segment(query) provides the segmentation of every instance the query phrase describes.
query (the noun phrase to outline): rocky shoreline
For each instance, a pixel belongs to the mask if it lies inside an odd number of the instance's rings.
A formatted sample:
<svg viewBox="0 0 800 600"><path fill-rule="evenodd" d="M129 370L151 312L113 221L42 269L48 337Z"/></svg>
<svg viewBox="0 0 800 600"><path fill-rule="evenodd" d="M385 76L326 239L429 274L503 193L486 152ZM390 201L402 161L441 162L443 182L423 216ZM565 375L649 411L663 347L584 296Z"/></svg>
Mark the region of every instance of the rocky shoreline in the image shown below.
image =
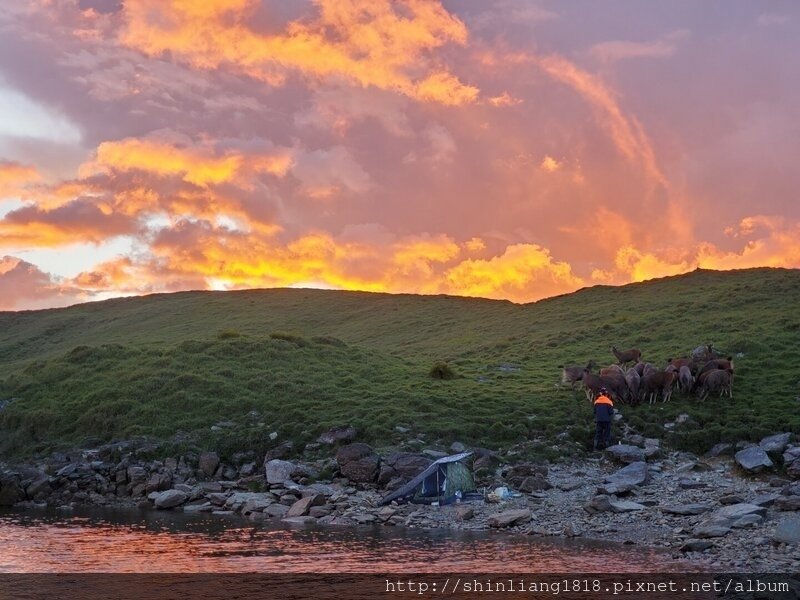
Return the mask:
<svg viewBox="0 0 800 600"><path fill-rule="evenodd" d="M224 464L213 450L161 460L144 460L147 450L133 443L119 443L67 454L57 453L33 465L3 466L0 470L0 506L53 507L66 513L79 505L90 505L233 515L254 521L271 520L304 524L393 526L505 531L540 536L580 537L671 549L673 558L700 561L710 569L771 572L798 571L800 562L800 447L789 433L770 436L758 444L718 445L704 457L663 449L659 440L630 435L603 453L552 465L517 459L519 448L500 453L474 447L472 465L479 488L490 491L501 485L515 492L512 497L498 502L480 501L441 506L407 504L380 506L381 498L446 453L433 447L417 453L383 450L384 458L368 445L354 441L356 431L344 426L330 430L296 458L291 443L278 444L260 460L245 452ZM464 444L454 443L451 452L464 451Z"/></svg>

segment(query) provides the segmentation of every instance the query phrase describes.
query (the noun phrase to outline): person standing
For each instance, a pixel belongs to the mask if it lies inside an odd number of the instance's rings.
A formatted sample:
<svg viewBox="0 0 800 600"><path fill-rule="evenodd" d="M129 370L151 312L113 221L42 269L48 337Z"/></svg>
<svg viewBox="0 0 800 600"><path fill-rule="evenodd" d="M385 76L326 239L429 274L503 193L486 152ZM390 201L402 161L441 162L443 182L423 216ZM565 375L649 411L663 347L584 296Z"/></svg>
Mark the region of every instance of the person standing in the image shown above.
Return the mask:
<svg viewBox="0 0 800 600"><path fill-rule="evenodd" d="M614 407L613 402L606 388L602 387L599 391L598 395L594 401L594 409L596 425L596 431L594 443L594 451L601 450L609 446L611 442L611 427L614 411Z"/></svg>

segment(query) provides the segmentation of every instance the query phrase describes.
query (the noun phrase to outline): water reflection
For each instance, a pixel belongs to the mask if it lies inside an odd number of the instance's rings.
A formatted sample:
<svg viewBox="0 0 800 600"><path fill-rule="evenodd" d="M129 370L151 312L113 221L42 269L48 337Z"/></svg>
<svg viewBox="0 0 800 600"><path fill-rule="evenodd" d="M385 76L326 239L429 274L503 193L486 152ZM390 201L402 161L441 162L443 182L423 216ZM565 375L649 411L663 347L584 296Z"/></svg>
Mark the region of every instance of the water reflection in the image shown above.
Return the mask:
<svg viewBox="0 0 800 600"><path fill-rule="evenodd" d="M416 530L384 527L286 527L269 524L250 525L235 518L165 512L107 510L78 512L69 516L52 512L0 512L0 572L278 572L417 572L431 571L492 572L577 572L690 571L693 566L654 549L576 540L542 539L493 533Z"/></svg>

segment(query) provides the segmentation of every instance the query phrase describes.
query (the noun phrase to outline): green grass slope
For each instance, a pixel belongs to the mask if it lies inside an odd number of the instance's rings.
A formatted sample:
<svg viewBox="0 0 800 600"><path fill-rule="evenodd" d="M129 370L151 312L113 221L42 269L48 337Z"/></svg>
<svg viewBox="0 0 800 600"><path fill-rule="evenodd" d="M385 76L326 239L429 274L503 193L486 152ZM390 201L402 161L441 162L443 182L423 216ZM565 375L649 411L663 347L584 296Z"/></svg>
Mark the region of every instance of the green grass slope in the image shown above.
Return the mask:
<svg viewBox="0 0 800 600"><path fill-rule="evenodd" d="M704 402L675 395L667 405L622 407L627 421L643 434L665 436L662 425L684 411L693 418L670 436L676 445L702 452L716 442L752 439L777 431L800 431L800 270L754 269L730 272L703 271L621 287L597 287L527 305L477 299L289 289L230 292L192 292L113 300L61 309L0 314L0 454L24 454L95 441L145 436L219 446L223 451L269 446L271 430L302 445L331 425L350 423L360 429L362 438L380 445L404 438L394 430L400 424L444 442L456 439L493 448L538 438L543 451L564 431L580 446L590 442L592 414L582 394L556 388L561 363L612 362L609 345L640 347L646 359L659 364L707 341L728 354L739 354L733 400L710 398ZM435 361L447 361L459 376L443 382L427 376ZM220 421L236 422L235 428L212 434L209 427Z"/></svg>

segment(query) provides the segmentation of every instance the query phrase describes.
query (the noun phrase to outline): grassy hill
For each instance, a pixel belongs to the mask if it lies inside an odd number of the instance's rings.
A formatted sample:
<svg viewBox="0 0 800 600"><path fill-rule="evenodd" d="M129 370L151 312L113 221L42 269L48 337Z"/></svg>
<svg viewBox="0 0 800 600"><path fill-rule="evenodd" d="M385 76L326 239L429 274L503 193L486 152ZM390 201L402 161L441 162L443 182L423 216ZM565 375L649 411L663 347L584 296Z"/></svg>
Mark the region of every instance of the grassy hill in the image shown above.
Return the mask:
<svg viewBox="0 0 800 600"><path fill-rule="evenodd" d="M659 364L707 341L728 354L738 353L734 400L711 398L704 402L675 395L667 405L622 407L626 420L644 434L664 436L662 425L684 411L693 417L672 436L675 444L701 452L720 440L754 439L771 432L800 429L800 270L754 269L730 272L697 271L690 274L619 287L596 287L526 305L478 299L291 289L177 293L113 300L61 309L0 314L0 402L13 398L0 411L0 454L22 454L99 440L145 436L178 439L227 451L271 444L270 431L304 444L333 424L355 424L364 439L380 445L409 438L394 429L400 424L427 435L427 440L462 441L489 447L506 446L522 439L540 439L543 452L556 436L566 431L577 444L587 444L593 426L591 412L582 394L556 389L562 363L612 362L609 345L641 347L645 359ZM443 382L427 376L435 361L447 361L459 376ZM213 434L209 428L222 420L237 426Z"/></svg>

